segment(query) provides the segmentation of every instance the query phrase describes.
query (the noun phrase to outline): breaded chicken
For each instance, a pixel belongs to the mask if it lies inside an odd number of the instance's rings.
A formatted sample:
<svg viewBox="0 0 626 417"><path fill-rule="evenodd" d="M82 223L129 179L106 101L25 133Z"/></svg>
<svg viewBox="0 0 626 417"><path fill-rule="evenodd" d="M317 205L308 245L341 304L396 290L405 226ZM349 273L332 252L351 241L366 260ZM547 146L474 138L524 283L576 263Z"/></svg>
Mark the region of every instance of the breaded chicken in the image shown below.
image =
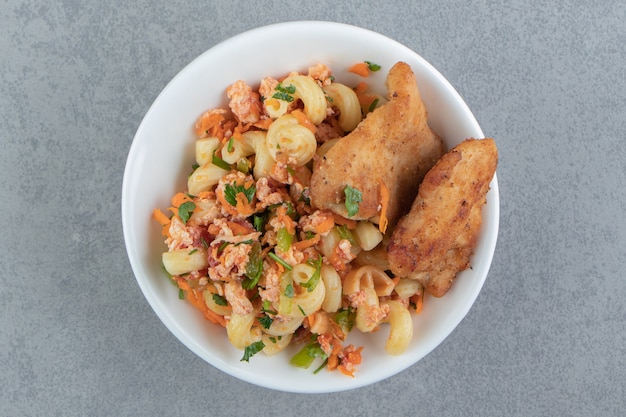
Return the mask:
<svg viewBox="0 0 626 417"><path fill-rule="evenodd" d="M458 272L467 269L470 265L470 257L473 252L481 224L481 215L490 183L495 173L498 159L497 149L493 138L479 140L468 139L447 152L426 175L409 213L402 217L393 232L388 248L388 259L391 271L397 276L413 278L423 284L427 292L437 297L443 296L449 289Z"/></svg>
<svg viewBox="0 0 626 417"><path fill-rule="evenodd" d="M353 131L341 139L322 157L315 160L311 182L310 195L313 206L322 209L328 209L347 218L344 191L348 185L362 193L362 200L358 206L358 212L350 218L380 222L381 202L381 182L389 190L389 201L386 216L390 226L394 225L401 215L408 211L417 192L419 184L428 170L432 167L444 152L442 140L427 126L427 110L421 99L414 73L408 64L400 61L390 69L386 82L389 101L369 114Z"/></svg>

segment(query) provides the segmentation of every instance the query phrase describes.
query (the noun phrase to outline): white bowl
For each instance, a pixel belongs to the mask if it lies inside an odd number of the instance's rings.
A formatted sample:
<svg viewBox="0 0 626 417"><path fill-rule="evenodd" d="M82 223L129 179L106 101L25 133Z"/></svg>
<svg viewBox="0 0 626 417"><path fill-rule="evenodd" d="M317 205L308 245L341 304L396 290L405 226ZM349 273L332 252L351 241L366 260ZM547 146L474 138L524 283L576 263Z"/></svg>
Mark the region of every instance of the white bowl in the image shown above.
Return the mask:
<svg viewBox="0 0 626 417"><path fill-rule="evenodd" d="M353 379L336 372L323 371L318 374L289 365L290 353L286 352L270 357L260 354L253 357L249 363L239 361L243 353L230 346L224 329L207 321L187 302L178 299L178 292L161 270L160 255L165 249L159 227L151 218L152 209L167 207L172 194L185 189L187 176L194 159L194 135L192 129L197 117L206 110L226 104L225 88L239 78L253 85L266 76L279 76L291 70L304 70L318 62L329 65L338 81L355 86L361 79L345 70L352 64L365 60L380 64L383 69L366 80L378 92L385 93L384 82L388 69L397 61L407 61L415 72L423 99L428 108L430 125L451 147L468 137L485 137L476 120L460 96L440 73L416 53L395 41L377 33L344 24L310 21L277 24L248 31L214 46L185 67L164 89L150 108L137 131L129 153L124 175L122 195L122 220L127 253L138 283L150 305L170 331L190 349L213 366L235 377L253 384L282 391L310 393L334 392L365 386L389 377L413 365L440 344L462 320L474 302L485 281L495 248L499 222L499 198L497 178L493 179L483 212L483 225L470 270L462 272L447 295L439 299L427 297L422 314L414 317L414 337L407 351L399 356L389 356L384 349L388 326L374 334L361 335L355 329L349 340L358 346L363 344L363 361Z"/></svg>

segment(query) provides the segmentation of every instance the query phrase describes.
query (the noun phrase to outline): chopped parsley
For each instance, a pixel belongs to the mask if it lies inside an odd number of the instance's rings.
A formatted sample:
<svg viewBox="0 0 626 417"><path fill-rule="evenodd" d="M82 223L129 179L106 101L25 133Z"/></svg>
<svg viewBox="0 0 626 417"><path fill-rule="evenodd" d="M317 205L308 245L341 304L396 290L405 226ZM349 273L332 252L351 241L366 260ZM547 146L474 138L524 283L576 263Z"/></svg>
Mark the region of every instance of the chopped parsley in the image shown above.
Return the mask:
<svg viewBox="0 0 626 417"><path fill-rule="evenodd" d="M359 190L348 185L344 188L345 202L345 206L347 210L347 213L349 217L355 216L359 209L359 203L362 202L362 194Z"/></svg>
<svg viewBox="0 0 626 417"><path fill-rule="evenodd" d="M251 248L248 261L246 265L245 273L245 277L242 283L242 287L247 290L250 290L255 288L262 274L263 268L262 248L260 242L253 242Z"/></svg>
<svg viewBox="0 0 626 417"><path fill-rule="evenodd" d="M373 72L376 72L380 70L381 68L381 66L377 64L373 63L369 61L364 61L367 65L369 70Z"/></svg>
<svg viewBox="0 0 626 417"><path fill-rule="evenodd" d="M197 163L193 163L195 164L192 164L192 170L189 175L190 176L201 166Z"/></svg>
<svg viewBox="0 0 626 417"><path fill-rule="evenodd" d="M262 328L269 329L274 319L266 315L264 315L258 318L259 323L264 327Z"/></svg>
<svg viewBox="0 0 626 417"><path fill-rule="evenodd" d="M293 102L294 100L293 94L296 92L296 87L291 84L285 88L282 84L278 84L276 88L275 87L276 93L271 98L282 100L288 102Z"/></svg>
<svg viewBox="0 0 626 417"><path fill-rule="evenodd" d="M198 248L193 248L189 253L188 251L188 255L191 255L197 252L198 250Z"/></svg>
<svg viewBox="0 0 626 417"><path fill-rule="evenodd" d="M251 203L254 197L256 191L256 187L257 186L253 185L249 188L245 188L244 185L237 185L233 183L225 185L224 190L224 197L229 204L236 207L237 203L236 197L239 193L243 193L249 203Z"/></svg>
<svg viewBox="0 0 626 417"><path fill-rule="evenodd" d="M340 327L345 334L349 333L352 329L355 323L356 318L356 314L354 309L349 308L341 309L334 315L334 320Z"/></svg>
<svg viewBox="0 0 626 417"><path fill-rule="evenodd" d="M184 291L181 289L179 289L179 298L180 300L184 300L185 298Z"/></svg>
<svg viewBox="0 0 626 417"><path fill-rule="evenodd" d="M178 207L178 214L181 220L184 224L186 224L196 207L195 202L194 204L192 201L188 201L183 203Z"/></svg>
<svg viewBox="0 0 626 417"><path fill-rule="evenodd" d="M218 305L223 306L227 306L227 300L222 296L218 294L212 294L212 298L214 302Z"/></svg>
<svg viewBox="0 0 626 417"><path fill-rule="evenodd" d="M241 360L239 361L244 361L249 362L249 359L256 354L261 351L262 351L265 346L265 344L261 341L257 341L245 347L243 356Z"/></svg>
<svg viewBox="0 0 626 417"><path fill-rule="evenodd" d="M264 212L260 213L255 213L252 217L252 222L255 229L260 232L263 233L265 232L265 226L268 220L268 214L267 212Z"/></svg>

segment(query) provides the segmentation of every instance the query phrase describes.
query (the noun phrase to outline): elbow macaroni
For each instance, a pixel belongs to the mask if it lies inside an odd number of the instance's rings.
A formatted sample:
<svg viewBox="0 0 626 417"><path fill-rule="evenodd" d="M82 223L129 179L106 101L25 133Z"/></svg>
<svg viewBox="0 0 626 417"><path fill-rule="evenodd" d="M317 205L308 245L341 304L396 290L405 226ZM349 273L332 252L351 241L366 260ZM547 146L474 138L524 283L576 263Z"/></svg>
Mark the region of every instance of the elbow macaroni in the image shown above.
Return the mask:
<svg viewBox="0 0 626 417"><path fill-rule="evenodd" d="M285 155L288 161L292 162L295 166L302 166L309 162L313 157L317 148L317 143L314 134L306 127L300 124L297 118L291 114L286 114L275 120L267 131L266 142L269 153L275 161L280 160L279 155Z"/></svg>
<svg viewBox="0 0 626 417"><path fill-rule="evenodd" d="M286 78L281 84L285 86L293 85L295 88L294 97L302 100L304 107L304 112L308 118L313 124L318 125L326 118L327 101L322 89L311 77L303 75L293 75Z"/></svg>

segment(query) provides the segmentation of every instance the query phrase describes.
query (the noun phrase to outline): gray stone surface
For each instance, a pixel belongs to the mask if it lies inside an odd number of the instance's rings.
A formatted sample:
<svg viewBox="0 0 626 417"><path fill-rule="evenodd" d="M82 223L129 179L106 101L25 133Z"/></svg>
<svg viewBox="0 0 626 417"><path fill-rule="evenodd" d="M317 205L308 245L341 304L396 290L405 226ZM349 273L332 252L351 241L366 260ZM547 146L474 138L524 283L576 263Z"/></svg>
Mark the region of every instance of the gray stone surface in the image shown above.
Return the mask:
<svg viewBox="0 0 626 417"><path fill-rule="evenodd" d="M626 186L625 110L626 106L626 6L622 0L596 1L417 1L373 2L352 1L134 1L4 1L0 5L0 358L0 416L229 415L300 415L591 416L623 415L626 404ZM136 128L159 91L187 63L214 44L250 28L281 21L304 19L333 20L365 27L397 39L429 60L461 92L487 135L495 137L501 154L498 175L501 197L500 235L491 271L475 306L448 339L417 365L385 381L361 389L322 396L274 392L239 381L204 363L170 334L143 298L126 257L120 217L120 197L124 163Z"/></svg>

